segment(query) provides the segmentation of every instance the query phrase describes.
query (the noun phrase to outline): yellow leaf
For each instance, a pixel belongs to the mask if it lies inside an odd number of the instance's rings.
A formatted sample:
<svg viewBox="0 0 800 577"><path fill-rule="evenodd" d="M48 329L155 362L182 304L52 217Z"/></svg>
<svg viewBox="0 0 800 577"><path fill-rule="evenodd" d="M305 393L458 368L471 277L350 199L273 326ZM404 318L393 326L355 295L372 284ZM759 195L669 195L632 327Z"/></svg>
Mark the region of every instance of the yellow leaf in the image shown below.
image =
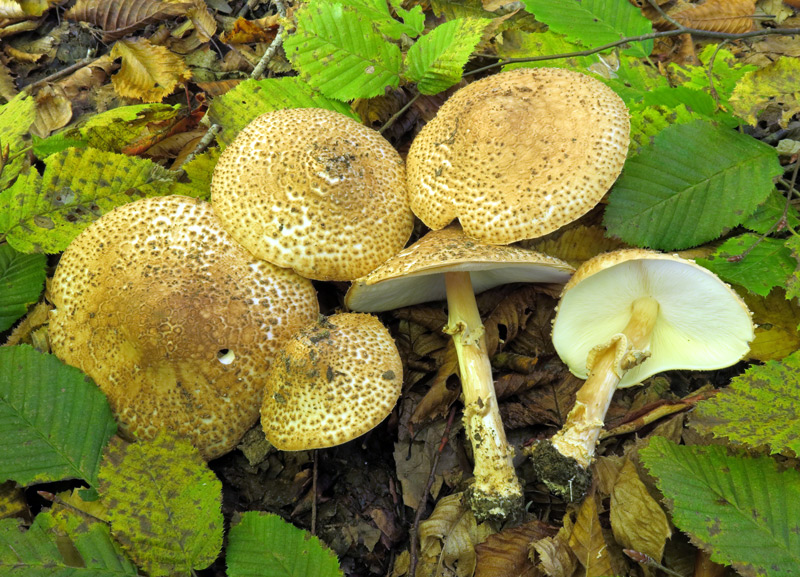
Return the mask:
<svg viewBox="0 0 800 577"><path fill-rule="evenodd" d="M475 571L476 563L475 546L493 532L487 523L477 524L476 519L466 503L463 493L455 493L439 500L429 519L421 523L419 532L421 556L420 563L415 575L438 575L437 567L446 567L460 577L471 577Z"/></svg>
<svg viewBox="0 0 800 577"><path fill-rule="evenodd" d="M117 93L121 96L135 98L148 102L159 102L172 92L180 81L191 78L191 73L181 57L162 46L154 45L144 38L118 40L111 51L112 57L123 59L120 71L111 78Z"/></svg>
<svg viewBox="0 0 800 577"><path fill-rule="evenodd" d="M71 102L66 95L63 88L57 85L47 85L40 90L36 95L36 118L33 125L30 130L34 134L42 138L46 137L52 132L67 125L72 117L72 107Z"/></svg>
<svg viewBox="0 0 800 577"><path fill-rule="evenodd" d="M756 124L759 115L769 105L780 102L782 107L781 125L786 126L793 115L800 111L800 84L797 80L800 76L800 61L794 58L782 57L774 62L757 70L746 73L738 82L730 99L735 114L743 118L752 125Z"/></svg>
<svg viewBox="0 0 800 577"><path fill-rule="evenodd" d="M555 529L538 520L533 520L517 527L505 530L490 536L482 543L476 546L477 562L475 577L536 577L538 573L529 556L529 543L554 535Z"/></svg>
<svg viewBox="0 0 800 577"><path fill-rule="evenodd" d="M649 493L639 477L636 468L630 460L626 459L614 485L611 495L610 518L615 540L626 548L645 553L660 562L662 558L666 541L672 535L665 512Z"/></svg>
<svg viewBox="0 0 800 577"><path fill-rule="evenodd" d="M566 230L558 236L553 235L542 241L524 241L520 244L526 247L563 260L573 266L577 266L589 259L601 253L627 247L622 241L605 237L605 230L599 226L576 226Z"/></svg>
<svg viewBox="0 0 800 577"><path fill-rule="evenodd" d="M600 522L596 502L594 496L590 495L582 503L571 535L569 539L569 545L586 571L586 577L598 577L614 575L615 573L611 565L611 560Z"/></svg>
<svg viewBox="0 0 800 577"><path fill-rule="evenodd" d="M0 485L0 519L4 519L14 517L27 517L30 513L28 507L22 488L13 481L8 481Z"/></svg>
<svg viewBox="0 0 800 577"><path fill-rule="evenodd" d="M780 360L800 348L800 335L796 329L800 321L800 307L795 300L786 300L783 289L775 288L765 298L745 291L739 291L753 315L753 319L756 324L755 338L751 345L747 360Z"/></svg>
<svg viewBox="0 0 800 577"><path fill-rule="evenodd" d="M565 514L563 526L554 537L545 538L532 543L532 547L538 555L539 563L537 567L549 577L571 577L575 571L577 564L576 558L569 546L569 538L573 529L571 517Z"/></svg>

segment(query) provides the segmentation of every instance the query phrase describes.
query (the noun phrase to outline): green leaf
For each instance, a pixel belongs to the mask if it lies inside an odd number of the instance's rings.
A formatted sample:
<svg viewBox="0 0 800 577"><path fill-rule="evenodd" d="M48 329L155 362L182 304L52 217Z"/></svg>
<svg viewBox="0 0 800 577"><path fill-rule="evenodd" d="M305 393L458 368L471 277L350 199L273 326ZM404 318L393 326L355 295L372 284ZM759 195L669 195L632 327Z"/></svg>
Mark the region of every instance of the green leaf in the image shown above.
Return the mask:
<svg viewBox="0 0 800 577"><path fill-rule="evenodd" d="M36 112L34 98L22 93L0 108L0 151L4 152L7 146L10 160L3 168L0 174L0 192L4 189L19 175L26 163L26 158L23 152L27 145L24 138L29 132L29 128L35 119Z"/></svg>
<svg viewBox="0 0 800 577"><path fill-rule="evenodd" d="M538 21L545 23L552 30L566 36L567 40L578 43L591 48L617 41L623 38L652 33L652 23L641 15L640 11L626 0L524 0L527 11L533 13ZM644 42L635 42L621 52L639 57L647 57L652 50L652 39Z"/></svg>
<svg viewBox="0 0 800 577"><path fill-rule="evenodd" d="M497 54L502 59L541 57L582 51L584 47L567 41L564 36L551 31L539 32L527 32L512 28L503 33L503 42L497 46ZM600 61L597 55L590 56L544 60L534 62L512 63L503 66L503 71L517 68L562 67L585 73L586 69Z"/></svg>
<svg viewBox="0 0 800 577"><path fill-rule="evenodd" d="M117 429L107 401L101 391L79 370L64 364L54 356L41 353L26 345L0 348L0 482L11 478L22 485L77 478L95 485L102 449Z"/></svg>
<svg viewBox="0 0 800 577"><path fill-rule="evenodd" d="M711 95L712 83L714 92L719 100L721 106L727 108L733 90L740 78L750 71L757 70L757 66L744 64L730 51L723 49L717 50L719 45L707 45L698 56L701 64L697 66L688 65L682 66L675 64L670 64L670 77L684 87L705 92ZM709 65L713 56L715 58L709 79Z"/></svg>
<svg viewBox="0 0 800 577"><path fill-rule="evenodd" d="M239 524L231 528L226 554L229 577L259 577L266 575L273 577L337 577L342 575L336 555L316 538L284 521L277 515L259 512L245 512Z"/></svg>
<svg viewBox="0 0 800 577"><path fill-rule="evenodd" d="M792 468L780 473L773 459L729 456L724 446L680 446L660 437L653 437L648 446L639 453L644 464L657 479L658 487L672 503L674 523L691 537L693 542L709 552L712 560L718 563L731 564L742 574L770 577L788 577L800 574L800 473Z"/></svg>
<svg viewBox="0 0 800 577"><path fill-rule="evenodd" d="M32 135L33 144L32 147L34 155L39 159L43 159L52 154L63 151L71 147L78 148L82 148L87 146L88 142L85 140L70 138L59 132L44 139L40 138L35 135Z"/></svg>
<svg viewBox="0 0 800 577"><path fill-rule="evenodd" d="M149 160L91 149L69 149L45 158L46 168L42 177L33 169L18 179L13 186L0 194L0 234L5 234L9 243L19 251L27 253L36 252L61 253L78 234L101 216L115 207L140 198L167 194L178 173L172 173Z"/></svg>
<svg viewBox="0 0 800 577"><path fill-rule="evenodd" d="M774 107L777 102L782 110L781 125L785 126L789 121L800 109L800 97L797 92L798 78L800 78L800 61L795 58L780 57L770 64L744 74L737 84L730 99L730 103L735 113L752 125L756 124L759 115L768 107Z"/></svg>
<svg viewBox="0 0 800 577"><path fill-rule="evenodd" d="M201 198L206 199L210 198L210 186L213 170L219 158L220 152L219 148L212 148L197 156L181 167L186 173L189 178L189 182L178 182L174 183L169 192L172 195L178 194L195 198Z"/></svg>
<svg viewBox="0 0 800 577"><path fill-rule="evenodd" d="M0 519L0 574L10 577L117 577L128 575L133 576L138 575L136 567L126 559L116 543L112 540L107 526L102 522L82 523L78 513L67 514L69 528L65 531L64 522L59 522L51 512L42 512L37 515L31 527L24 531L15 519Z"/></svg>
<svg viewBox="0 0 800 577"><path fill-rule="evenodd" d="M613 78L601 80L617 93L629 107L633 104L640 101L651 92L670 88L670 84L667 78L659 73L654 67L648 65L642 59L619 55L619 65Z"/></svg>
<svg viewBox="0 0 800 577"><path fill-rule="evenodd" d="M92 116L86 123L77 128L68 130L64 133L65 137L87 142L90 147L110 152L121 152L132 143L141 139L148 141L166 126L170 126L170 121L180 114L182 108L178 105L170 105L158 103L143 104L118 107Z"/></svg>
<svg viewBox="0 0 800 577"><path fill-rule="evenodd" d="M289 108L321 108L336 111L356 119L359 119L347 104L327 98L298 77L283 77L258 80L248 79L220 97L213 99L209 111L210 121L222 125L223 129L217 139L224 144L230 143L240 130L259 115L275 110Z"/></svg>
<svg viewBox="0 0 800 577"><path fill-rule="evenodd" d="M765 202L760 205L755 212L742 223L745 228L761 234L765 234L769 231L774 231L777 224L783 216L784 210L787 209L786 197L778 191L774 189L767 198ZM800 219L796 208L790 204L786 213L787 223L794 228L800 226Z"/></svg>
<svg viewBox="0 0 800 577"><path fill-rule="evenodd" d="M420 93L430 95L439 93L459 82L462 78L463 68L481 38L483 31L491 21L487 19L455 19L440 25L428 34L419 39L409 50L407 56L407 76L410 81L415 82Z"/></svg>
<svg viewBox="0 0 800 577"><path fill-rule="evenodd" d="M192 569L202 569L211 564L218 555L222 546L223 520L221 510L221 483L189 442L170 437L162 433L154 441L125 444L121 441L111 442L99 473L99 491L106 505L112 533L138 565L153 577L192 575Z"/></svg>
<svg viewBox="0 0 800 577"><path fill-rule="evenodd" d="M399 40L405 34L413 39L423 32L425 17L421 6L416 6L409 10L402 9L402 0L392 0L392 8L404 21L400 22L392 18L387 0L341 0L340 4L356 9L359 13L367 15L379 32L394 40ZM329 0L317 0L318 4Z"/></svg>
<svg viewBox="0 0 800 577"><path fill-rule="evenodd" d="M785 243L790 250L795 261L795 267L786 283L786 299L795 299L800 298L800 237L796 235L792 235Z"/></svg>
<svg viewBox="0 0 800 577"><path fill-rule="evenodd" d="M800 350L779 361L769 361L763 365L752 366L744 374L733 379L730 385L710 399L698 403L691 423L699 430L755 447L768 446L772 454L789 450L800 457L800 389L797 385L800 380Z"/></svg>
<svg viewBox="0 0 800 577"><path fill-rule="evenodd" d="M26 255L19 252L7 244L2 244L0 248L0 331L5 331L27 312L27 307L38 300L44 285L45 277L46 257L40 254L34 255Z"/></svg>
<svg viewBox="0 0 800 577"><path fill-rule="evenodd" d="M613 188L605 215L605 225L610 233L631 244L666 250L680 249L698 245L718 237L726 228L738 225L764 201L773 188L773 177L783 173L775 150L751 137L702 121L673 125L657 134L652 145L626 163L622 175Z"/></svg>
<svg viewBox="0 0 800 577"><path fill-rule="evenodd" d="M384 40L383 36L375 30L369 17L352 8L333 3L320 2L301 7L296 13L297 30L284 41L284 48L288 58L304 79L328 97L340 100L351 100L357 98L370 98L384 93L386 87L396 88L400 82L401 53L399 47Z"/></svg>
<svg viewBox="0 0 800 577"><path fill-rule="evenodd" d="M791 256L791 252L783 240L770 238L760 239L759 235L748 233L727 240L708 259L698 259L697 263L713 272L727 282L740 285L752 292L766 297L773 287L784 285L788 276L794 271L797 263ZM739 257L747 250L751 251L741 260L729 261L733 257Z"/></svg>

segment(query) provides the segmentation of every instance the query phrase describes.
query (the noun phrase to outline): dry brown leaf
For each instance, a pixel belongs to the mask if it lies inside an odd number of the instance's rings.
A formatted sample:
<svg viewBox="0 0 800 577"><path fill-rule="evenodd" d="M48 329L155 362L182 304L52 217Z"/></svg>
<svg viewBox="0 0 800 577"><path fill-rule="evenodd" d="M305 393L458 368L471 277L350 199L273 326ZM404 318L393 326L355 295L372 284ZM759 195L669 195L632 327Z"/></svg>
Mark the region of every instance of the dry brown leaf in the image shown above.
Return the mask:
<svg viewBox="0 0 800 577"><path fill-rule="evenodd" d="M529 556L529 547L532 542L554 536L556 529L538 520L534 520L514 528L505 530L490 536L482 543L476 546L477 562L475 577L538 577L542 573L534 565Z"/></svg>
<svg viewBox="0 0 800 577"><path fill-rule="evenodd" d="M225 94L239 84L243 80L239 79L225 79L225 80L202 82L196 83L199 88L208 96L212 98Z"/></svg>
<svg viewBox="0 0 800 577"><path fill-rule="evenodd" d="M632 549L646 554L661 562L666 541L671 535L670 525L662 508L652 497L639 477L636 468L630 459L626 459L618 476L611 493L610 518L615 540L627 549Z"/></svg>
<svg viewBox="0 0 800 577"><path fill-rule="evenodd" d="M542 539L531 544L530 556L538 559L538 568L549 577L572 577L578 565L577 560L568 543L573 529L572 518L566 514L563 518L563 524L555 536Z"/></svg>
<svg viewBox="0 0 800 577"><path fill-rule="evenodd" d="M419 529L420 547L420 560L415 577L425 577L445 574L442 569L460 577L471 577L475 570L477 558L475 547L494 532L487 522L478 524L464 497L464 493L456 493L440 499L428 520L422 522Z"/></svg>
<svg viewBox="0 0 800 577"><path fill-rule="evenodd" d="M532 249L565 261L574 267L601 253L618 249L628 246L620 240L606 238L604 228L599 226L581 226L569 228L559 235L551 235L541 241L523 241L522 245Z"/></svg>
<svg viewBox="0 0 800 577"><path fill-rule="evenodd" d="M461 390L460 383L457 378L459 372L457 355L452 339L448 339L443 360L438 369L430 388L415 409L409 423L412 428L416 429L422 424L446 415L450 407L459 397Z"/></svg>
<svg viewBox="0 0 800 577"><path fill-rule="evenodd" d="M534 313L534 302L539 291L535 284L526 284L508 295L493 309L484 322L487 351L490 356L501 350L516 337L519 332L524 330L528 320Z"/></svg>
<svg viewBox="0 0 800 577"><path fill-rule="evenodd" d="M766 298L744 291L740 291L748 307L753 314L753 319L756 324L755 338L751 345L747 360L779 360L800 348L800 335L796 329L800 321L800 307L795 300L786 300L785 293L782 289L777 288L772 290Z"/></svg>
<svg viewBox="0 0 800 577"><path fill-rule="evenodd" d="M57 85L46 85L36 95L36 118L30 130L34 134L40 138L44 138L54 131L67 125L72 117L72 107L70 99L66 95L63 88Z"/></svg>
<svg viewBox="0 0 800 577"><path fill-rule="evenodd" d="M191 79L191 72L180 57L162 46L154 45L145 39L118 40L111 51L112 57L121 58L122 64L119 72L112 77L114 87L119 96L136 98L146 102L160 102L173 91L180 81Z"/></svg>
<svg viewBox="0 0 800 577"><path fill-rule="evenodd" d="M0 96L7 101L9 101L19 93L10 72L6 66L0 61Z"/></svg>
<svg viewBox="0 0 800 577"><path fill-rule="evenodd" d="M557 298L540 291L535 297L534 301L529 305L533 312L528 318L524 330L518 334L509 346L509 351L529 357L539 357L545 355L551 355L555 353L550 336L552 328L552 321L555 314L555 308L557 304Z"/></svg>
<svg viewBox="0 0 800 577"><path fill-rule="evenodd" d="M103 40L107 41L121 38L152 23L178 16L185 15L192 7L192 2L177 0L78 0L75 5L65 13L65 18L89 23L97 26L104 31Z"/></svg>
<svg viewBox="0 0 800 577"><path fill-rule="evenodd" d="M702 4L697 5L669 14L672 18L684 26L700 30L735 34L751 31L753 24L753 16L755 9L755 0L707 0Z"/></svg>
<svg viewBox="0 0 800 577"><path fill-rule="evenodd" d="M221 40L227 44L250 44L260 42L272 42L276 35L276 30L266 29L261 26L255 21L251 21L240 17L235 21L231 30L225 32L220 36Z"/></svg>
<svg viewBox="0 0 800 577"><path fill-rule="evenodd" d="M596 501L593 495L589 495L582 503L569 540L569 545L586 572L586 577L601 577L615 574L611 564L611 559L600 523Z"/></svg>

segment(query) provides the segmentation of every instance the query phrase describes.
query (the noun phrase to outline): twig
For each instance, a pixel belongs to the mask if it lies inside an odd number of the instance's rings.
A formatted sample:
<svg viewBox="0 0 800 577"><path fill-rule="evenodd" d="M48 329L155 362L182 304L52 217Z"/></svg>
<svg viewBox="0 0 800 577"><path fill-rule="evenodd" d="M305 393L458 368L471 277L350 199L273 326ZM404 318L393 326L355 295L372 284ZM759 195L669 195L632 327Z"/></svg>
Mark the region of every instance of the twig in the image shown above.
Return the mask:
<svg viewBox="0 0 800 577"><path fill-rule="evenodd" d="M408 574L410 577L414 576L418 561L419 551L418 533L422 515L424 511L426 502L435 478L435 474L441 454L449 440L449 434L454 420L455 412L455 406L450 411L440 445L435 455L430 474L424 490L423 495L415 516L414 523L409 533L410 543L410 560Z"/></svg>
<svg viewBox="0 0 800 577"><path fill-rule="evenodd" d="M47 84L70 74L84 67L89 65L99 59L99 57L88 57L74 63L24 87L21 91L30 94Z"/></svg>
<svg viewBox="0 0 800 577"><path fill-rule="evenodd" d="M683 28L682 24L674 19L665 12L661 7L656 0L648 0L648 2L658 13L663 19L678 28Z"/></svg>
<svg viewBox="0 0 800 577"><path fill-rule="evenodd" d="M473 75L502 66L515 63L524 63L571 58L591 55L625 44L688 34L701 37L732 41L768 35L795 35L800 34L800 28L778 29L767 29L742 33L729 33L715 32L682 27L680 29L651 33L625 38L596 47L580 51L550 55L545 55L521 58L514 58L502 59L497 62L466 72L464 76Z"/></svg>
<svg viewBox="0 0 800 577"><path fill-rule="evenodd" d="M412 106L421 95L418 91L402 108L389 118L385 124L377 131L382 134L386 130Z"/></svg>
<svg viewBox="0 0 800 577"><path fill-rule="evenodd" d="M650 568L658 569L674 577L682 577L684 576L666 567L647 554L631 549L623 549L623 553L635 561Z"/></svg>
<svg viewBox="0 0 800 577"><path fill-rule="evenodd" d="M719 96L716 90L713 74L714 63L717 55L721 48L727 44L729 40L723 40L723 42L719 43L713 53L708 63L706 73L709 81L710 93L714 100L717 108L721 108Z"/></svg>

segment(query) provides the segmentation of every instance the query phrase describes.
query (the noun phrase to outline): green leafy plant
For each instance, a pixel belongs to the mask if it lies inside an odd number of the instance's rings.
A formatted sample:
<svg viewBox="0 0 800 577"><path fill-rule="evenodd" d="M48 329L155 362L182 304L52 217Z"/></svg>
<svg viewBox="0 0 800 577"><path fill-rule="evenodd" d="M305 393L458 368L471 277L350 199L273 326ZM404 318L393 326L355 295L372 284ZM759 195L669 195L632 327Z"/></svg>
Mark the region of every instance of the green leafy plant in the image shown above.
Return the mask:
<svg viewBox="0 0 800 577"><path fill-rule="evenodd" d="M17 251L9 245L0 245L0 331L6 330L12 326L14 322L25 314L29 305L37 301L44 285L46 260L45 255L26 255Z"/></svg>

